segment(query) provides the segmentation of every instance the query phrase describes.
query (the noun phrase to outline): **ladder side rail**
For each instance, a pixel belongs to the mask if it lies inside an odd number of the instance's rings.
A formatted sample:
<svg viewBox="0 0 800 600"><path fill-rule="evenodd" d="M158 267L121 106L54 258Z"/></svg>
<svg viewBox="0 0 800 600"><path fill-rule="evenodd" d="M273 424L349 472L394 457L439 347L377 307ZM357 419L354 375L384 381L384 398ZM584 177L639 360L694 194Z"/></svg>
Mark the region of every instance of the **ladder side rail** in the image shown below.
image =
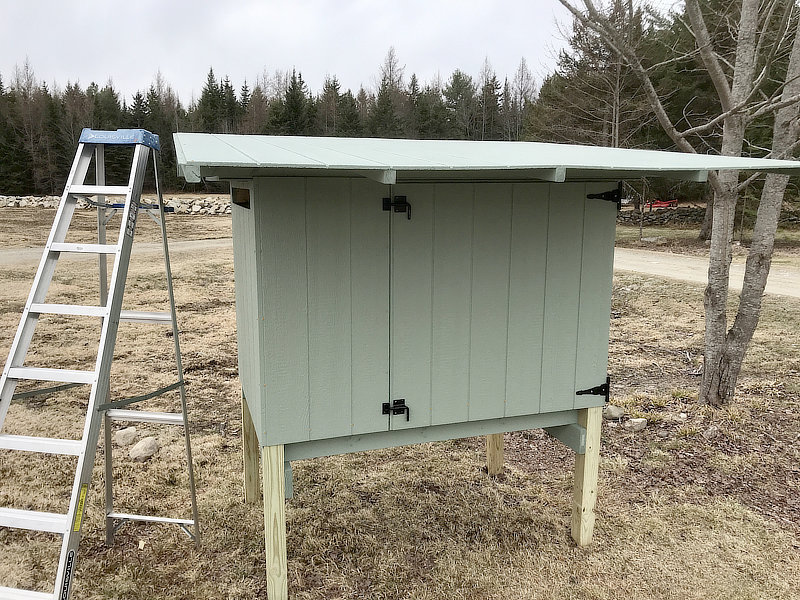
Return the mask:
<svg viewBox="0 0 800 600"><path fill-rule="evenodd" d="M130 256L137 212L149 150L147 146L136 144L128 194L122 214L116 257L109 287L109 315L104 319L95 371L96 378L91 391L83 435L83 450L79 458L69 508L69 527L63 539L54 593L63 600L68 600L71 586L71 578L74 573L86 496L91 478L96 453L99 431L102 421L96 407L108 400L108 383L119 322L119 318Z"/></svg>
<svg viewBox="0 0 800 600"><path fill-rule="evenodd" d="M51 243L63 241L75 209L76 201L69 193L69 186L76 182L83 182L91 162L92 152L91 146L80 144L76 153L59 206L28 297L23 309L19 325L11 346L0 380L0 428L1 430L17 384L16 380L9 379L8 373L11 368L22 365L32 339L38 316L30 315L30 307L32 303L43 302L56 267L56 259L49 254Z"/></svg>
<svg viewBox="0 0 800 600"><path fill-rule="evenodd" d="M159 152L155 151L153 155L153 166L159 210L159 217L162 239L173 335L178 380L183 382L179 387L184 431L186 452L188 464L190 493L194 526L194 541L198 548L201 542L201 533L199 521L199 513L197 504L195 483L186 397L186 391L179 338L179 331L168 244L163 197L158 173L157 158Z"/></svg>

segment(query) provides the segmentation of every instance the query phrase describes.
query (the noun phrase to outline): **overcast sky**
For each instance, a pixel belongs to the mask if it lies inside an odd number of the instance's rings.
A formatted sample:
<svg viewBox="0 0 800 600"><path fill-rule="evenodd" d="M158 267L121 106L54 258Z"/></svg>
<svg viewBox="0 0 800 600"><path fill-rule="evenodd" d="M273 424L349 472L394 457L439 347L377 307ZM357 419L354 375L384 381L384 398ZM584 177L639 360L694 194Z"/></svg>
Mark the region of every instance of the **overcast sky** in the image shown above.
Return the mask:
<svg viewBox="0 0 800 600"><path fill-rule="evenodd" d="M392 45L408 78L413 71L425 82L440 74L444 81L455 68L477 76L486 56L499 76L512 76L523 56L539 84L543 75L553 68L555 51L563 44L555 22L569 23L566 12L556 0L509 0L502 2L467 0L292 0L174 0L0 0L0 69L4 82L12 81L15 67L28 59L38 79L62 87L67 81L104 84L110 77L128 101L136 90L148 88L158 70L186 104L198 96L211 65L218 77L229 75L237 90L245 78L251 85L261 73L298 68L312 91L320 91L326 74L337 74L343 89L374 86L380 64Z"/></svg>

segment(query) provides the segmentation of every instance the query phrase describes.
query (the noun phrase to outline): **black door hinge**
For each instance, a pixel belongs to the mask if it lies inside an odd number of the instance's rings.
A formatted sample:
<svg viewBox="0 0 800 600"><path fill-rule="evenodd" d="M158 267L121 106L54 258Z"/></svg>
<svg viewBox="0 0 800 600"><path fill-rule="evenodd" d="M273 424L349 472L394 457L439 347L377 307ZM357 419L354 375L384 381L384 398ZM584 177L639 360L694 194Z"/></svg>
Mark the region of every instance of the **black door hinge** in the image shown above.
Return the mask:
<svg viewBox="0 0 800 600"><path fill-rule="evenodd" d="M590 194L587 195L587 199L600 199L602 200L616 203L618 212L621 208L622 194L623 185L622 181L620 181L617 188L606 192Z"/></svg>
<svg viewBox="0 0 800 600"><path fill-rule="evenodd" d="M387 402L382 403L382 414L386 415L390 414L395 415L400 415L405 413L407 422L410 420L410 408L406 404L404 399L394 399L391 403Z"/></svg>
<svg viewBox="0 0 800 600"><path fill-rule="evenodd" d="M607 376L605 383L594 387L582 390L576 392L576 395L597 395L604 396L606 403L610 403L610 376Z"/></svg>
<svg viewBox="0 0 800 600"><path fill-rule="evenodd" d="M383 211L390 211L392 210L396 213L400 213L405 212L409 221L412 217L412 208L406 196L394 196L394 199L390 198L383 198Z"/></svg>

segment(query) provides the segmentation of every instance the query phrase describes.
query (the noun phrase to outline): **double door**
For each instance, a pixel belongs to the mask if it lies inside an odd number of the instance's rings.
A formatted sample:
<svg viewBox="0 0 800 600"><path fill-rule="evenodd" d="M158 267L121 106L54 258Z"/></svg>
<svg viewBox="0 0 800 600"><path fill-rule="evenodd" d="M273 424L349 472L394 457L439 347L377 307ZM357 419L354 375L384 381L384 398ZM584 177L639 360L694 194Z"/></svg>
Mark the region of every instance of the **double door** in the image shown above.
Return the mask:
<svg viewBox="0 0 800 600"><path fill-rule="evenodd" d="M259 391L266 445L568 410L599 400L574 394L576 390L603 382L606 370L615 212L612 203L586 200L587 184L419 183L388 187L360 179L271 178L256 181L253 206L249 216L235 210L234 219L253 218L259 302L258 317ZM383 199L390 195L400 210L405 201L411 211L384 210ZM240 271L237 257L237 303Z"/></svg>

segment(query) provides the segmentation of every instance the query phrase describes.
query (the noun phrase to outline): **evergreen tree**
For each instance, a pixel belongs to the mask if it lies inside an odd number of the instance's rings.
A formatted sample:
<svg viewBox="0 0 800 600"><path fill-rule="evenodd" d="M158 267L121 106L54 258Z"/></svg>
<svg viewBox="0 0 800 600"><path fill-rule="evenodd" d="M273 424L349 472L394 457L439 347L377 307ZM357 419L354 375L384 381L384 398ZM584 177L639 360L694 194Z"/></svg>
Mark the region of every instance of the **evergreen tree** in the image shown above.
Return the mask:
<svg viewBox="0 0 800 600"><path fill-rule="evenodd" d="M147 112L145 99L141 92L137 91L133 98L133 102L129 110L130 120L131 124L136 128L140 128L144 127Z"/></svg>
<svg viewBox="0 0 800 600"><path fill-rule="evenodd" d="M240 94L240 103L242 117L247 111L250 100L251 94L246 79L241 87Z"/></svg>
<svg viewBox="0 0 800 600"><path fill-rule="evenodd" d="M200 99L197 104L195 111L195 115L198 126L201 131L213 133L220 131L220 116L222 101L220 85L217 82L214 75L213 68L210 68L207 76L207 80L202 90Z"/></svg>
<svg viewBox="0 0 800 600"><path fill-rule="evenodd" d="M220 117L221 133L232 133L237 131L240 118L241 107L238 101L233 87L227 75L221 84L220 93L221 100Z"/></svg>
<svg viewBox="0 0 800 600"><path fill-rule="evenodd" d="M357 102L351 91L349 90L340 96L337 111L338 116L337 125L337 135L347 137L361 137L363 134L363 127Z"/></svg>
<svg viewBox="0 0 800 600"><path fill-rule="evenodd" d="M457 69L453 73L443 92L448 116L448 136L457 139L472 139L475 134L475 121L476 111L475 84L470 76Z"/></svg>
<svg viewBox="0 0 800 600"><path fill-rule="evenodd" d="M293 70L289 83L284 95L275 108L274 118L270 127L273 133L285 135L309 135L311 127L314 108L301 74Z"/></svg>
<svg viewBox="0 0 800 600"><path fill-rule="evenodd" d="M334 136L338 134L337 127L338 113L340 101L340 83L334 75L333 77L326 77L318 102L317 119L317 129L320 134L326 136Z"/></svg>
<svg viewBox="0 0 800 600"><path fill-rule="evenodd" d="M370 135L375 137L390 138L394 138L401 137L403 131L401 118L398 115L393 96L394 96L390 81L387 77L384 76L368 121L368 127Z"/></svg>

